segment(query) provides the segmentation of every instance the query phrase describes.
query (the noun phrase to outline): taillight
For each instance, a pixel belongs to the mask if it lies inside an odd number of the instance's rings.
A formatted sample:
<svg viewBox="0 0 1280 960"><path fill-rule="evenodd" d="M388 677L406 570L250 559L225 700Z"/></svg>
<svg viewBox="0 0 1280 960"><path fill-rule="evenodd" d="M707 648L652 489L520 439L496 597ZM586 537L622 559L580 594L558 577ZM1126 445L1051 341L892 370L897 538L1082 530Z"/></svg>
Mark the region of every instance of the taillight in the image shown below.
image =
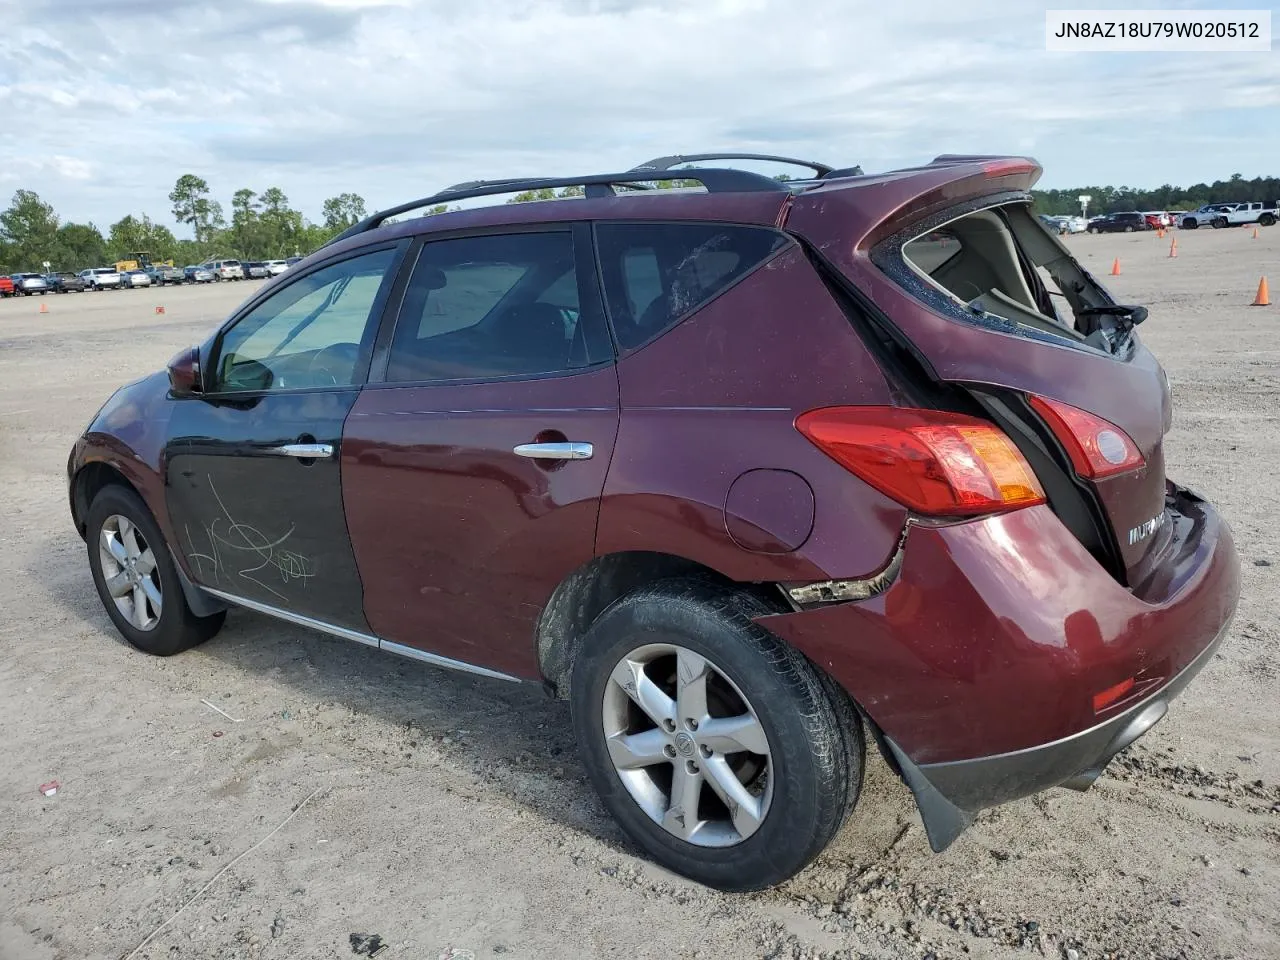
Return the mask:
<svg viewBox="0 0 1280 960"><path fill-rule="evenodd" d="M888 407L852 407L826 407L802 414L795 422L801 433L834 460L879 491L919 513L934 515L974 515L1045 503L1045 494L1033 471L1011 440L993 424L970 416L941 411Z"/></svg>
<svg viewBox="0 0 1280 960"><path fill-rule="evenodd" d="M1100 417L1062 402L1037 396L1029 396L1030 403L1050 427L1066 449L1077 473L1089 479L1100 479L1133 470L1144 465L1145 461L1133 440L1119 427Z"/></svg>

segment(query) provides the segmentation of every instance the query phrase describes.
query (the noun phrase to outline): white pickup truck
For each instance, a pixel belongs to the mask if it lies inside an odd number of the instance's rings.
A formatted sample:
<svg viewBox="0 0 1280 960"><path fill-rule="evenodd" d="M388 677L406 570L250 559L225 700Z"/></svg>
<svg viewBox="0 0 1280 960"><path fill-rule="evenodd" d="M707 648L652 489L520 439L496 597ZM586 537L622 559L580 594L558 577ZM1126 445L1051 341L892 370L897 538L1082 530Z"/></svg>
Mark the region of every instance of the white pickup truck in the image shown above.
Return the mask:
<svg viewBox="0 0 1280 960"><path fill-rule="evenodd" d="M1205 205L1195 211L1180 215L1179 226L1185 229L1194 229L1207 224L1218 228L1256 223L1265 226L1274 225L1280 217L1280 211L1277 207L1277 201L1265 202L1223 203Z"/></svg>

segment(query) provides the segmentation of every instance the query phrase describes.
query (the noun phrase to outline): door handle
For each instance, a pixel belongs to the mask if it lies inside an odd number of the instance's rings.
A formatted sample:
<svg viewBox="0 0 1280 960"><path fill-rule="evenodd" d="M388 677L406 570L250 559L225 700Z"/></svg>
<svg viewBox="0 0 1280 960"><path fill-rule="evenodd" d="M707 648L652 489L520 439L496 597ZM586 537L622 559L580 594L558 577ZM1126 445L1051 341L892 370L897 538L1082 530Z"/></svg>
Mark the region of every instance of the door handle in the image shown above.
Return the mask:
<svg viewBox="0 0 1280 960"><path fill-rule="evenodd" d="M518 445L512 449L516 455L533 459L554 460L581 460L590 459L593 454L593 447L591 443L585 442L569 442L537 442Z"/></svg>
<svg viewBox="0 0 1280 960"><path fill-rule="evenodd" d="M294 443L268 448L265 452L272 455L285 456L303 459L328 459L332 457L334 452L333 445L322 443Z"/></svg>

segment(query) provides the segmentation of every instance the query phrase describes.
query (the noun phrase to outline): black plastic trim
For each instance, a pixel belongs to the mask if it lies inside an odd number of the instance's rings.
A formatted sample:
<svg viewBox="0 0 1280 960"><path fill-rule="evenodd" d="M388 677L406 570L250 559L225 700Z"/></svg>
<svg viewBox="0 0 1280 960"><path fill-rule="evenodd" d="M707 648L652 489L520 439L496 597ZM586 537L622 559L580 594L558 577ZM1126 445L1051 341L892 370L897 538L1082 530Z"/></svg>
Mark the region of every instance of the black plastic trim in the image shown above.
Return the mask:
<svg viewBox="0 0 1280 960"><path fill-rule="evenodd" d="M831 173L834 168L825 164L784 156L747 153L704 153L698 154L664 156L647 161L634 167L632 171L667 171L678 165L711 160L744 160L778 162L811 169L820 177L824 177Z"/></svg>
<svg viewBox="0 0 1280 960"><path fill-rule="evenodd" d="M561 177L475 181L455 185L430 196L411 201L372 214L328 241L327 246L374 229L390 218L426 207L467 199L533 190L562 188L573 186L613 188L617 186L637 187L653 180L654 171L632 170L615 173ZM761 174L728 168L696 168L681 172L680 179L696 180L710 193L790 192L785 183Z"/></svg>

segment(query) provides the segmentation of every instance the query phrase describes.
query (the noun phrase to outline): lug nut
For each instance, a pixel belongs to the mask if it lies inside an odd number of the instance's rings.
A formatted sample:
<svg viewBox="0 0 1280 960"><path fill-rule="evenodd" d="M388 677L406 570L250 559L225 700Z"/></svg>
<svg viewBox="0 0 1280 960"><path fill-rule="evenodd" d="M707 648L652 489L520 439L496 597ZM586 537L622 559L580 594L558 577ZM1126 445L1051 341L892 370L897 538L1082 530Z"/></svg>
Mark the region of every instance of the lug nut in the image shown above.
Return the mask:
<svg viewBox="0 0 1280 960"><path fill-rule="evenodd" d="M669 758L675 758L676 754L676 748L672 745L668 744L664 746L664 751L665 755Z"/></svg>
<svg viewBox="0 0 1280 960"><path fill-rule="evenodd" d="M704 744L700 748L703 757L708 758L712 757L712 751L710 747Z"/></svg>
<svg viewBox="0 0 1280 960"><path fill-rule="evenodd" d="M692 760L687 760L686 763L687 769L690 774L696 774L699 769L697 764Z"/></svg>
<svg viewBox="0 0 1280 960"><path fill-rule="evenodd" d="M697 720L690 718L686 719L686 724L690 730L695 730L698 728L698 724Z"/></svg>

